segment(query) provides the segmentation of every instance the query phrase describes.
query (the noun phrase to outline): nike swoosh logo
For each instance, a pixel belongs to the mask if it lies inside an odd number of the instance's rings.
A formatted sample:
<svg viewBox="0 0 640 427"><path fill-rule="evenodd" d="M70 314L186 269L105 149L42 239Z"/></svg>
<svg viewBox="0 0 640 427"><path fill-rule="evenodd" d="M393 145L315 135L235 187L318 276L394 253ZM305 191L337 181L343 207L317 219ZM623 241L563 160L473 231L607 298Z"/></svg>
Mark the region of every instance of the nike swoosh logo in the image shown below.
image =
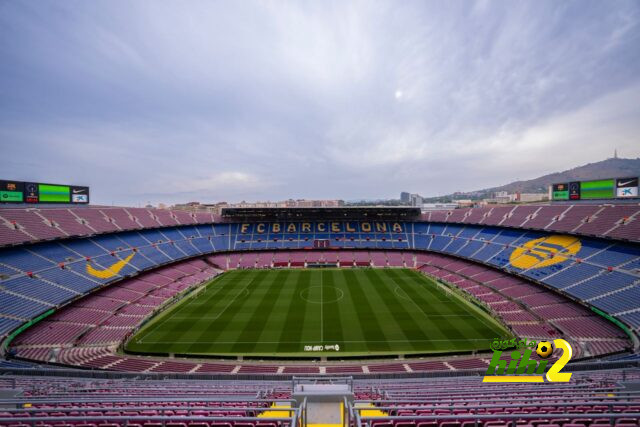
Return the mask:
<svg viewBox="0 0 640 427"><path fill-rule="evenodd" d="M74 189L73 192L75 194L83 193L86 190L80 189L78 190Z"/></svg>
<svg viewBox="0 0 640 427"><path fill-rule="evenodd" d="M635 181L636 180L628 180L630 181L622 182L618 182L618 187L624 187L626 185L631 183Z"/></svg>
<svg viewBox="0 0 640 427"><path fill-rule="evenodd" d="M98 270L93 268L89 262L87 262L86 270L88 274L97 278L106 279L111 278L117 275L121 271L124 266L128 264L135 254L135 251L126 258L115 263L103 270Z"/></svg>

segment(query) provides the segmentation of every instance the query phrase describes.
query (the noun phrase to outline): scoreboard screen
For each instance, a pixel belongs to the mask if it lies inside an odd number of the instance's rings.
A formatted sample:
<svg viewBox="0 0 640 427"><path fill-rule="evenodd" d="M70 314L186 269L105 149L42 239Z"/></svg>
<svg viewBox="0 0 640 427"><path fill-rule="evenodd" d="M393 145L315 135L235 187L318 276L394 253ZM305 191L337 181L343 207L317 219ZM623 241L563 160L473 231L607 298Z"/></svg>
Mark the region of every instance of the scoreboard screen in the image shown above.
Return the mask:
<svg viewBox="0 0 640 427"><path fill-rule="evenodd" d="M610 199L633 198L638 198L640 192L639 183L640 179L637 177L630 177L626 178L604 179L585 181L576 181L565 183L552 184L549 188L551 199L555 201L566 200L589 200Z"/></svg>
<svg viewBox="0 0 640 427"><path fill-rule="evenodd" d="M71 190L69 186L56 185L42 184L38 184L39 201L45 203L70 203L70 192Z"/></svg>
<svg viewBox="0 0 640 427"><path fill-rule="evenodd" d="M615 197L615 179L607 179L605 180L584 181L580 183L580 193L581 199L585 200L592 199L607 199Z"/></svg>
<svg viewBox="0 0 640 427"><path fill-rule="evenodd" d="M83 186L77 186L28 182L0 180L0 203L58 203L89 204L89 187Z"/></svg>

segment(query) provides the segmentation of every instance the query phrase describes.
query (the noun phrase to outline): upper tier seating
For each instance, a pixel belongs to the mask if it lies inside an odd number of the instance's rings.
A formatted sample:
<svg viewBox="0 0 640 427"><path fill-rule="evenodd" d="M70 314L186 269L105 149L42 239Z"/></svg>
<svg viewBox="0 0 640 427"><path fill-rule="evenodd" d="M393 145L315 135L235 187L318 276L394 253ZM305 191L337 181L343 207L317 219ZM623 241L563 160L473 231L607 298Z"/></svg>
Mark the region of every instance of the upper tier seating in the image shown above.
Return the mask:
<svg viewBox="0 0 640 427"><path fill-rule="evenodd" d="M209 213L199 213L195 214L183 211L171 211L149 208L97 207L49 208L13 208L3 207L0 211L0 246L60 238L83 236L127 230L136 230L169 226L196 224L210 224L219 218Z"/></svg>
<svg viewBox="0 0 640 427"><path fill-rule="evenodd" d="M640 205L636 204L623 205L527 205L456 209L449 211L435 211L424 214L423 219L427 221L469 224L494 225L531 229L570 233L635 241L640 241Z"/></svg>
<svg viewBox="0 0 640 427"><path fill-rule="evenodd" d="M52 208L0 208L0 246L60 238L74 237L129 230L195 224L209 224L221 220L218 216L205 212L194 213L147 208L95 207ZM449 211L433 211L422 216L423 221L498 226L551 231L634 241L640 241L640 205L527 205L456 209ZM289 241L299 239L298 233L288 233L284 231L266 236L263 241L279 239L281 248L291 248ZM389 242L386 247L394 247L390 241L407 238L401 234L389 232L386 238ZM347 233L337 236L326 235L315 238L353 239ZM259 242L255 242L252 249L261 249Z"/></svg>

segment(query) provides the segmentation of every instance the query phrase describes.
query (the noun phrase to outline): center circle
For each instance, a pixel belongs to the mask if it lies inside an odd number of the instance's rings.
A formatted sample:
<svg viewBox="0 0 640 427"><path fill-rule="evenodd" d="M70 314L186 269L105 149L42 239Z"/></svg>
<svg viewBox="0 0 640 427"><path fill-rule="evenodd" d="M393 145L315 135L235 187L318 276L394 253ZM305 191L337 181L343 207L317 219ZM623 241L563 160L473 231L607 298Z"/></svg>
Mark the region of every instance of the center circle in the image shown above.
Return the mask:
<svg viewBox="0 0 640 427"><path fill-rule="evenodd" d="M300 297L304 300L310 303L317 304L323 304L336 302L340 300L344 297L344 291L338 287L332 286L312 286L305 289L300 292ZM334 298L329 298L325 297L326 293L326 289L331 288L336 289L336 294ZM320 297L322 294L322 298Z"/></svg>

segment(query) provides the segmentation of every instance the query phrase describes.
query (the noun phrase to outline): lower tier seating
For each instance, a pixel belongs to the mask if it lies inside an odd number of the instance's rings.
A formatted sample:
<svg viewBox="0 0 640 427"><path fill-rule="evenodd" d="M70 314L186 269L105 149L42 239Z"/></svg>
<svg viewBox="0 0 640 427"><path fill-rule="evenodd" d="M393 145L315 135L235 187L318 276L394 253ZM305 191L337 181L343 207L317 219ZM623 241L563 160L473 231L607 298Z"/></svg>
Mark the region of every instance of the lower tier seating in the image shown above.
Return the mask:
<svg viewBox="0 0 640 427"><path fill-rule="evenodd" d="M394 361L307 363L266 363L180 359L171 360L155 357L118 355L115 350L144 319L177 294L220 273L222 268L238 258L238 254L220 254L207 257L207 261L194 260L159 269L110 286L79 300L18 336L12 344L12 350L18 358L89 368L117 371L182 373L267 374L398 373L487 369L491 354ZM631 343L622 331L588 309L543 287L480 264L440 254L408 251L393 252L393 258L385 251L283 251L268 252L239 254L255 263L259 259L303 259L307 262L321 262L330 259L342 266L345 258L350 269L355 259L372 261L376 257L385 260L385 266L414 268L471 296L484 305L519 336L534 339L564 338L572 344L575 359L599 357L630 350Z"/></svg>

